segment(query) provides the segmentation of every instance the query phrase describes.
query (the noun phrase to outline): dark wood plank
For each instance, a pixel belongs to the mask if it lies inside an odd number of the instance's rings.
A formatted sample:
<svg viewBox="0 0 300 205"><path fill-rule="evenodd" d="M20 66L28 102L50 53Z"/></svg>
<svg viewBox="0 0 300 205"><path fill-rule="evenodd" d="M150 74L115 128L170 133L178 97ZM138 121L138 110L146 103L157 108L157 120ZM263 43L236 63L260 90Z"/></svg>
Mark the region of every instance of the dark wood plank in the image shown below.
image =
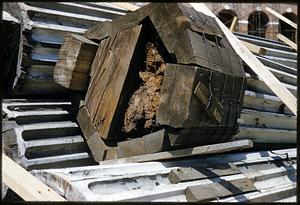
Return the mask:
<svg viewBox="0 0 300 205"><path fill-rule="evenodd" d="M236 174L242 173L241 172L236 166L228 164L218 164L216 165L206 165L193 167L181 168L175 169L171 171L168 177L171 183L177 184L176 183L189 181L203 179L217 177Z"/></svg>
<svg viewBox="0 0 300 205"><path fill-rule="evenodd" d="M95 161L101 161L105 159L105 156L108 149L110 149L103 141L99 135L96 129L96 128L93 124L88 110L87 110L86 106L82 106L79 110L77 114L77 121L85 138L89 148L93 156Z"/></svg>
<svg viewBox="0 0 300 205"><path fill-rule="evenodd" d="M116 113L118 104L121 100L121 95L125 85L125 80L127 76L131 61L141 29L141 25L133 28L123 31L112 37L103 40L100 44L91 69L91 81L86 96L86 106L91 116L91 119L102 139L113 138L117 137L109 134L112 129L112 121Z"/></svg>
<svg viewBox="0 0 300 205"><path fill-rule="evenodd" d="M188 202L210 201L221 197L226 197L244 193L248 192L255 191L257 190L253 183L252 183L250 179L246 178L242 178L244 179L238 179L230 181L221 180L220 182L216 183L195 186L189 187L186 190L186 198Z"/></svg>

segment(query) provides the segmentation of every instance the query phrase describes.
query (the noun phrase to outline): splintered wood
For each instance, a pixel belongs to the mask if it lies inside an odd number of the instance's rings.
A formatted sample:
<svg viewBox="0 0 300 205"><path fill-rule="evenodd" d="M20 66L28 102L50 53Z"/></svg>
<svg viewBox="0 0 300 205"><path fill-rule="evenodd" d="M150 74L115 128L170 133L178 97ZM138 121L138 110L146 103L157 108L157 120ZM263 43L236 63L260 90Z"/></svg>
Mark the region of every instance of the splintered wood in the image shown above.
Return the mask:
<svg viewBox="0 0 300 205"><path fill-rule="evenodd" d="M147 43L146 59L145 63L147 68L143 71L139 71L139 75L142 80L142 85L134 93L129 102L129 106L125 114L124 125L123 130L126 132L136 129L137 125L142 123L143 128L149 129L154 126L156 122L155 119L156 113L159 103L160 95L160 91L163 79L163 74L165 66L164 61L161 56L158 52L153 43Z"/></svg>

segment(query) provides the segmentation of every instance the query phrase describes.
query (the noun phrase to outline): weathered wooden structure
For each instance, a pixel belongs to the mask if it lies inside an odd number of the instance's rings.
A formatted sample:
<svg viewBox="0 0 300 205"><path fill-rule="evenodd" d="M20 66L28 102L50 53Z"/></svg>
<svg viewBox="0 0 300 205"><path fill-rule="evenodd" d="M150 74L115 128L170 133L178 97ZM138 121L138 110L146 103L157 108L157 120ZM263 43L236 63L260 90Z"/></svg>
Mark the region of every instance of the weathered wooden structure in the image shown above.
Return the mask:
<svg viewBox="0 0 300 205"><path fill-rule="evenodd" d="M234 52L213 18L204 15L196 11L187 4L151 4L110 22L100 23L86 32L84 36L101 42L92 64L90 72L91 79L85 98L85 105L78 111L85 109L85 117L89 116L95 134L86 137L86 139L96 141L103 147L102 140L114 147L118 141L139 137L164 129L164 134L160 135L157 146L159 150L149 151L144 150L139 153L130 153L136 155L143 153L149 153L166 149L227 141L237 132L238 126L237 120L240 116L246 80L244 70L240 59ZM98 160L103 160L106 154L98 151L93 152ZM119 147L114 152L121 154L126 147L119 143ZM83 115L79 114L78 121L80 125L84 120L80 119ZM92 147L97 147L94 142ZM131 156L128 152L125 156Z"/></svg>

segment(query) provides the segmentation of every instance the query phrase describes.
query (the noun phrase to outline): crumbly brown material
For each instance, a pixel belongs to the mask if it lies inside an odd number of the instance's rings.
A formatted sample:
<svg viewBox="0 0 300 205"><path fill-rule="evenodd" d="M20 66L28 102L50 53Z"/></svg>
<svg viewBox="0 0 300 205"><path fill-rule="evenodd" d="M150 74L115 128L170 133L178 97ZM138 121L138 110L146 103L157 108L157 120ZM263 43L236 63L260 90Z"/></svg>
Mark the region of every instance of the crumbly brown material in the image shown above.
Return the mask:
<svg viewBox="0 0 300 205"><path fill-rule="evenodd" d="M160 92L161 87L163 79L163 72L165 67L165 63L161 56L158 52L157 49L153 43L148 43L146 49L146 62L145 60L146 68L144 71L140 71L139 75L143 82L139 88L134 93L130 99L128 108L126 111L124 121L123 131L128 133L129 132L136 129L138 123L144 123L144 128L151 128L155 123L155 115L159 104Z"/></svg>

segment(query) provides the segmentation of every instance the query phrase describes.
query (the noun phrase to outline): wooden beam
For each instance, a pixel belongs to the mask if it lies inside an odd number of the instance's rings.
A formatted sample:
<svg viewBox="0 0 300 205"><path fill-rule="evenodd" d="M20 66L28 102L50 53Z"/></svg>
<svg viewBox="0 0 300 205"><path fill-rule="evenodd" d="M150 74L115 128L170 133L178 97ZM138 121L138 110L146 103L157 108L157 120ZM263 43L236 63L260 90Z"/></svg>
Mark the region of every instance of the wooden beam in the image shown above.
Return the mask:
<svg viewBox="0 0 300 205"><path fill-rule="evenodd" d="M297 100L295 96L283 85L281 83L249 50L246 46L242 44L238 38L215 16L203 3L190 3L197 11L213 17L214 17L232 46L236 52L253 71L258 75L275 94L286 104L295 115L297 115Z"/></svg>
<svg viewBox="0 0 300 205"><path fill-rule="evenodd" d="M288 45L292 48L296 50L297 52L297 44L292 41L283 35L281 34L277 34L277 38L282 41Z"/></svg>
<svg viewBox="0 0 300 205"><path fill-rule="evenodd" d="M2 175L3 183L7 185L10 188L17 194L26 201L65 201L67 200L55 192L49 187L39 180L34 176L16 163L6 155L2 153Z"/></svg>
<svg viewBox="0 0 300 205"><path fill-rule="evenodd" d="M294 28L297 29L297 24L293 22L279 13L268 7L265 7L265 10L269 13L275 16L281 20L288 24Z"/></svg>
<svg viewBox="0 0 300 205"><path fill-rule="evenodd" d="M130 3L110 3L112 4L119 7L126 9L129 11L134 11L140 8L140 7L134 5Z"/></svg>
<svg viewBox="0 0 300 205"><path fill-rule="evenodd" d="M233 150L237 150L249 148L253 147L252 141L250 140L238 140L240 141L235 141L223 143L214 144L210 145L194 147L194 148L181 149L156 153L137 156L130 157L113 160L103 161L99 162L100 165L105 164L129 163L132 162L145 162L156 161L172 159L195 156L200 155L212 154L221 153L227 152Z"/></svg>
<svg viewBox="0 0 300 205"><path fill-rule="evenodd" d="M237 20L238 20L237 16L234 16L233 20L230 27L230 31L234 32L235 28L237 24Z"/></svg>
<svg viewBox="0 0 300 205"><path fill-rule="evenodd" d="M250 51L256 54L263 55L267 54L266 53L266 49L260 46L258 46L254 44L244 41L241 41Z"/></svg>
<svg viewBox="0 0 300 205"><path fill-rule="evenodd" d="M97 50L98 45L92 41L82 36L74 34L66 34L62 45L59 51L58 57L58 61L55 66L53 73L53 77L55 82L66 88L74 90L86 91L88 87L89 81L89 74L93 60Z"/></svg>

